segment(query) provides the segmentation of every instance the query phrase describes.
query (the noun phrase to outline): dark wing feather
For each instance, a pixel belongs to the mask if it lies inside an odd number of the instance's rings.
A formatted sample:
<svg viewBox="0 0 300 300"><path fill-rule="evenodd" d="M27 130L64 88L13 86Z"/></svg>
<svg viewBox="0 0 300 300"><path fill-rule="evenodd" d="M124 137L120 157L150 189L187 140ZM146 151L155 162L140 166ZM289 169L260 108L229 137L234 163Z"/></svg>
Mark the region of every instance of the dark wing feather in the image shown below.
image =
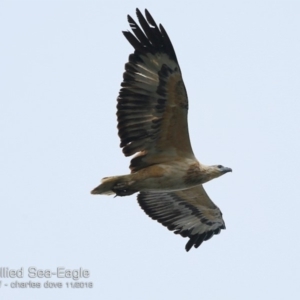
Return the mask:
<svg viewBox="0 0 300 300"><path fill-rule="evenodd" d="M118 99L117 111L118 121L118 133L121 140L121 146L125 155L130 156L137 152L137 156L132 159L130 167L133 173L150 165L173 160L177 157L187 157L194 158L189 138L187 121L188 99L174 49L168 35L162 26L158 27L149 12L145 11L146 19L137 8L137 16L141 27L128 15L128 21L133 32L123 32L126 38L135 50L129 57L129 61L125 66L125 71Z"/></svg>
<svg viewBox="0 0 300 300"><path fill-rule="evenodd" d="M153 219L157 221L175 233L185 237L190 237L185 247L186 251L190 250L193 245L196 249L205 241L209 239L215 234L219 234L221 229L225 229L225 224L220 210L209 198L202 185L184 190L166 193L162 192L141 192L138 196L138 201L142 209Z"/></svg>

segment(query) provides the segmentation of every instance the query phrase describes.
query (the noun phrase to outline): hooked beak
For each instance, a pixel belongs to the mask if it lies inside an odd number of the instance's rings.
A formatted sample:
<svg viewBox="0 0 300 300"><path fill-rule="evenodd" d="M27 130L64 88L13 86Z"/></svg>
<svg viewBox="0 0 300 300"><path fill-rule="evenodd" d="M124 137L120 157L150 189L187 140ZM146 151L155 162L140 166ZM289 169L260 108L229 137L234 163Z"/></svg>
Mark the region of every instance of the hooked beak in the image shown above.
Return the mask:
<svg viewBox="0 0 300 300"><path fill-rule="evenodd" d="M223 170L224 174L228 172L232 172L232 169L227 167L223 167L225 168Z"/></svg>

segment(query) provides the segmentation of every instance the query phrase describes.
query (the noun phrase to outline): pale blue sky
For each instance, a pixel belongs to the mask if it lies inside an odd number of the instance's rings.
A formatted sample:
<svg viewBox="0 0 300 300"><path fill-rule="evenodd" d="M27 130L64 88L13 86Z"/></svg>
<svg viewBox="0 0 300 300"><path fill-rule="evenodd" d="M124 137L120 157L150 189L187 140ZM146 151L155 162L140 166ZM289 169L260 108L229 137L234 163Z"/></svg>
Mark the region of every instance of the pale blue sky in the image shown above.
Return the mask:
<svg viewBox="0 0 300 300"><path fill-rule="evenodd" d="M237 300L270 299L299 299L300 261L299 227L300 113L300 2L296 1L169 1L119 1L0 1L0 102L0 170L1 232L0 267L20 268L34 266L55 271L60 266L71 269L84 268L90 270L93 289L13 289L2 285L14 280L2 280L0 299L97 299L114 300L125 299L152 300L177 299ZM204 164L224 164L234 171L205 185L207 192L222 211L228 229L186 254L184 247L187 240L175 235L147 216L138 206L135 195L124 198L93 196L88 193L105 176L128 173L129 160L121 153L116 127L116 101L125 63L132 49L120 32L129 29L126 14L135 17L135 7L149 9L156 22L164 25L174 45L190 100L189 125L192 145L198 159ZM31 281L43 283L47 279L36 279ZM68 282L52 277L53 282ZM20 281L30 281L27 275Z"/></svg>

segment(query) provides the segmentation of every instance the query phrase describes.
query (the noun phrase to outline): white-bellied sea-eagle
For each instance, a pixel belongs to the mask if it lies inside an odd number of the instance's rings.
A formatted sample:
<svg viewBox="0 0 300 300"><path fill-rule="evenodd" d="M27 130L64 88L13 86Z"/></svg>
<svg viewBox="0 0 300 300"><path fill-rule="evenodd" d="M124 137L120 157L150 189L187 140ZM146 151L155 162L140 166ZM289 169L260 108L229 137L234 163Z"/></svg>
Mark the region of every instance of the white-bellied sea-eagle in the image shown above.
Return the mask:
<svg viewBox="0 0 300 300"><path fill-rule="evenodd" d="M121 142L120 146L127 157L135 154L130 164L131 174L103 178L101 184L90 193L95 194L126 196L139 192L137 199L141 207L152 219L156 220L175 233L190 238L185 247L188 252L192 246L197 247L226 227L220 210L211 200L203 188L203 184L232 170L221 165L215 165L209 166L199 163L194 154L190 143L187 120L188 104L188 99L181 72L173 46L163 26L158 26L148 11L145 9L145 18L137 8L136 12L140 26L128 15L128 21L133 32L122 32L134 49L134 53L129 56L129 60L126 64L117 103L118 132Z"/></svg>

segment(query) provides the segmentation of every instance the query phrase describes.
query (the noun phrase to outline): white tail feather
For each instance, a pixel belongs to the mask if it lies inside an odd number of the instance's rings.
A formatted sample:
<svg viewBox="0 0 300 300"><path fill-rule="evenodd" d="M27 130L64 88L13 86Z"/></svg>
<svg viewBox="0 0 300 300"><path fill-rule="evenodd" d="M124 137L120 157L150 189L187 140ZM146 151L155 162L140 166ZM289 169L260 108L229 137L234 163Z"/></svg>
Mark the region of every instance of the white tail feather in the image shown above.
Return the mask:
<svg viewBox="0 0 300 300"><path fill-rule="evenodd" d="M116 193L112 191L113 186L117 183L121 176L113 176L111 177L106 177L101 180L101 184L97 187L91 191L91 194L111 195L112 195Z"/></svg>

